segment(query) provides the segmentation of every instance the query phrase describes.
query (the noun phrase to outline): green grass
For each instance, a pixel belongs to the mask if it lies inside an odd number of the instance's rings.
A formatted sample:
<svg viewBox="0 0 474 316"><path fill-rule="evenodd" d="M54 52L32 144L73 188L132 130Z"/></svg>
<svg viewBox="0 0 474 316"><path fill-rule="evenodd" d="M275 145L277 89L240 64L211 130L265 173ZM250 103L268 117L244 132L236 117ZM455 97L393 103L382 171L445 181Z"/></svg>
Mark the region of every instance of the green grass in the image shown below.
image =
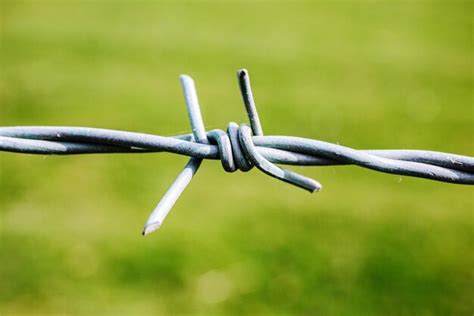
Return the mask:
<svg viewBox="0 0 474 316"><path fill-rule="evenodd" d="M218 162L206 162L161 229L145 239L140 234L144 220L186 162L186 158L166 154L47 157L1 153L0 158L0 315L469 315L474 311L474 254L473 188L372 172L355 167L294 168L322 182L325 190L313 196L256 172L226 174ZM246 121L234 71L243 67L249 68L264 130L268 134L296 135L331 141L358 148L419 148L473 155L473 6L471 1L358 1L303 3L182 3L142 1L0 1L0 125L69 125L103 127L169 135L190 131L177 75L186 72L195 78L207 128L224 128L229 121Z"/></svg>

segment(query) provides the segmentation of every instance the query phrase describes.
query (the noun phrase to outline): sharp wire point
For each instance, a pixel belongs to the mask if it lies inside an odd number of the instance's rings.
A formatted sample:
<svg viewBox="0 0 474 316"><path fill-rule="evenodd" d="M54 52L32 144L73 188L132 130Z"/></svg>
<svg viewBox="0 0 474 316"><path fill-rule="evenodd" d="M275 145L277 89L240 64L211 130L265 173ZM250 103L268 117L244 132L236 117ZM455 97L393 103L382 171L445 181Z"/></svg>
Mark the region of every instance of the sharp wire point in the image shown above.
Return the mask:
<svg viewBox="0 0 474 316"><path fill-rule="evenodd" d="M143 236L146 236L156 230L160 228L161 224L160 222L154 222L156 223L147 224L144 229L142 233Z"/></svg>
<svg viewBox="0 0 474 316"><path fill-rule="evenodd" d="M474 185L474 157L432 151L396 149L392 150L358 150L337 144L312 139L289 136L264 136L251 88L249 75L247 69L242 69L237 72L239 86L249 121L250 127L232 122L228 125L227 132L220 130L213 130L207 133L204 126L194 81L189 75L180 75L180 81L193 134L170 137L140 133L95 128L75 127L20 126L14 127L0 127L0 151L30 154L51 155L63 155L104 153L140 153L167 152L189 156L189 160L148 218L141 234L147 235L159 228L180 196L193 178L204 159L220 160L226 172L249 171L254 166L270 176L312 192L320 191L323 187L317 181L288 170L280 168L276 164L307 166L353 165L385 173L416 177L451 183Z"/></svg>

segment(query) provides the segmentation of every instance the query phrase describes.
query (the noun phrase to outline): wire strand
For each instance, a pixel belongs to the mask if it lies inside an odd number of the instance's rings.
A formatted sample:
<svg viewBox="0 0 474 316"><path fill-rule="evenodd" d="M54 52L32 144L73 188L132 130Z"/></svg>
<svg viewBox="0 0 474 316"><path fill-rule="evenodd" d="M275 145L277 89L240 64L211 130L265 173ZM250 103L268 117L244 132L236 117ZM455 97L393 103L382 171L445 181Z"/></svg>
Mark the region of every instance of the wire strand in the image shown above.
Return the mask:
<svg viewBox="0 0 474 316"><path fill-rule="evenodd" d="M248 72L243 68L236 74L250 125L230 123L226 132L218 129L206 132L204 127L194 83L191 77L184 75L180 76L187 109L193 133L175 136L162 136L142 133L96 128L57 126L28 126L0 127L0 151L26 154L59 155L121 153L149 153L166 152L188 156L190 160L178 176L150 216L143 231L144 236L159 228L175 203L195 175L203 159L220 160L225 171L232 172L237 170L248 171L254 166L270 176L312 192L319 191L322 187L317 181L274 165L317 166L353 165L381 172L427 179L451 183L474 185L474 157L431 151L402 149L380 150L358 150L337 144L312 139L290 136L273 136L263 135L263 130L254 101Z"/></svg>

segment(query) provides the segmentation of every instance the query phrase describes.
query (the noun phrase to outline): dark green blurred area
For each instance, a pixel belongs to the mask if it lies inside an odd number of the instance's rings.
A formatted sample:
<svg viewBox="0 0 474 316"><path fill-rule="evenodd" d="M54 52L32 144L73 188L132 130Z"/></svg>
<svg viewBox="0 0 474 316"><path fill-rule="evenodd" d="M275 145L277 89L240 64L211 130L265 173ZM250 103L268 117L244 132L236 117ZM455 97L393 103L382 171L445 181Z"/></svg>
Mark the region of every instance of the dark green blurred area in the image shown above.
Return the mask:
<svg viewBox="0 0 474 316"><path fill-rule="evenodd" d="M145 239L139 234L148 215L188 159L168 154L49 157L0 153L0 315L471 315L474 309L474 245L473 188L377 173L356 167L294 168L320 181L325 189L314 196L257 172L226 174L217 161L205 163L160 230ZM178 77L183 72L195 77L206 128L224 128L229 121L246 121L234 71L245 66L249 70L265 133L311 137L359 148L417 148L474 155L473 62L473 6L471 1L318 2L313 4L267 3L163 3L147 1L0 1L0 125L64 125L100 127L172 135L190 131Z"/></svg>

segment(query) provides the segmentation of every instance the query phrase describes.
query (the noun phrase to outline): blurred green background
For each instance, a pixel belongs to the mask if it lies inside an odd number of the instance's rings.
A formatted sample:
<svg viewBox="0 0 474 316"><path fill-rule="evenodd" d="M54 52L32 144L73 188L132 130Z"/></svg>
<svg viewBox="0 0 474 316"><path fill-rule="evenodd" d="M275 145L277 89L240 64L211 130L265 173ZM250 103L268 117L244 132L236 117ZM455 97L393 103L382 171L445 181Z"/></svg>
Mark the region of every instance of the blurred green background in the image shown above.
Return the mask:
<svg viewBox="0 0 474 316"><path fill-rule="evenodd" d="M257 172L226 174L217 161L205 163L160 230L146 238L140 235L145 219L188 159L170 154L134 154L55 157L0 153L0 315L471 315L474 310L474 229L472 188L372 172L357 167L293 168L322 182L324 190L314 196ZM224 128L229 121L246 122L234 71L248 67L265 133L310 137L360 148L417 148L473 155L473 5L471 1L354 1L302 3L205 2L183 3L140 1L1 1L0 58L0 125L64 125L102 127L168 135L190 132L178 76L185 72L195 79L207 128Z"/></svg>

